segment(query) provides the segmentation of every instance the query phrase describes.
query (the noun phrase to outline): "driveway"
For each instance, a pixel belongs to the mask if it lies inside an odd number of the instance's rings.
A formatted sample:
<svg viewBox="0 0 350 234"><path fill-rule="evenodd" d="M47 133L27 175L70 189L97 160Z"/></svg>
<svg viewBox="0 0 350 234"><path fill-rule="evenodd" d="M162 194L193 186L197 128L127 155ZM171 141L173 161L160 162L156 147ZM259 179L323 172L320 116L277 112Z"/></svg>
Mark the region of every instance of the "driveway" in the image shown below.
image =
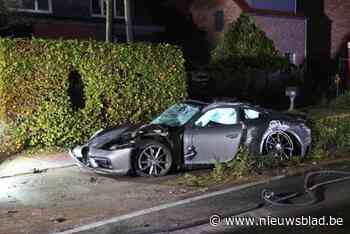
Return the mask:
<svg viewBox="0 0 350 234"><path fill-rule="evenodd" d="M52 233L97 221L113 216L116 216L151 207L165 203L176 201L193 195L199 191L162 185L163 182L170 180L179 175L171 175L166 177L160 178L116 177L105 177L90 173L83 173L76 167L65 168L50 170L45 173L24 175L0 179L0 233L12 234L13 233L26 233L31 234Z"/></svg>

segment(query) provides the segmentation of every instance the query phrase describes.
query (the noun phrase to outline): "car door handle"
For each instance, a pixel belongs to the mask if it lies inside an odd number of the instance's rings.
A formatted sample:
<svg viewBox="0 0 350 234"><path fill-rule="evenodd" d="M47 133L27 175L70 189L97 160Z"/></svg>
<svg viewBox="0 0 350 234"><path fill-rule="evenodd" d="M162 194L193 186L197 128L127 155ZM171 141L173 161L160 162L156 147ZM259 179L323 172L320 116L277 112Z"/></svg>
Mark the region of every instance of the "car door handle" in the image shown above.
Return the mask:
<svg viewBox="0 0 350 234"><path fill-rule="evenodd" d="M225 136L228 138L233 139L237 138L239 134L237 133L233 133Z"/></svg>

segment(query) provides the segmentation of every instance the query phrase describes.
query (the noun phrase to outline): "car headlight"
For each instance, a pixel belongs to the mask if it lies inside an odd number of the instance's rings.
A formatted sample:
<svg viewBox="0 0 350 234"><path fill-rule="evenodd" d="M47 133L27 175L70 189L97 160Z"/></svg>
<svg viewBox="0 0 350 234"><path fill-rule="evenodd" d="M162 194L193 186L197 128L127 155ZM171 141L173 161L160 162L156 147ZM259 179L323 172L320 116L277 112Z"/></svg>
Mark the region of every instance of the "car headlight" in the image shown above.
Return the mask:
<svg viewBox="0 0 350 234"><path fill-rule="evenodd" d="M133 146L135 142L135 140L134 142L133 140L129 142L124 144L114 144L110 146L108 146L108 149L111 150L116 150L128 148Z"/></svg>

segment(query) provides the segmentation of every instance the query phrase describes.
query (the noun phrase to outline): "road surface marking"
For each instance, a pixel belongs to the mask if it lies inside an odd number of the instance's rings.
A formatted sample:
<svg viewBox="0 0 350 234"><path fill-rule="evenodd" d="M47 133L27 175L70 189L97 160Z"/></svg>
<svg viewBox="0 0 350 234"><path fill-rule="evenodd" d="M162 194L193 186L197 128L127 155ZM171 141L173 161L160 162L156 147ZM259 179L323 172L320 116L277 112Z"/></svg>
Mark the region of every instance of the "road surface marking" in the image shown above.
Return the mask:
<svg viewBox="0 0 350 234"><path fill-rule="evenodd" d="M262 184L272 181L278 180L287 177L284 175L278 176L263 181L250 183L237 186L231 188L210 193L186 199L171 203L161 205L146 209L138 211L132 212L128 214L123 215L89 224L61 232L55 233L53 234L69 234L78 233L84 231L88 231L88 230L97 228L108 224L115 223L151 213L156 212L167 209L186 204L205 199L232 192L237 191L251 187Z"/></svg>

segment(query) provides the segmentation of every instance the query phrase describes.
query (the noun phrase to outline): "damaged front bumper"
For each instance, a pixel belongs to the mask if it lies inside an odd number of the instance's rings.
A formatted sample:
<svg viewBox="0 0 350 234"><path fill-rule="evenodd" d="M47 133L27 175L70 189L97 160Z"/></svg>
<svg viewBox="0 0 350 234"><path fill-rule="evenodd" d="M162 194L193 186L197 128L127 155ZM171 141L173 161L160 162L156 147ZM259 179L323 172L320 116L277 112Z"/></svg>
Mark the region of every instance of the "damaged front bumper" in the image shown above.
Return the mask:
<svg viewBox="0 0 350 234"><path fill-rule="evenodd" d="M69 154L74 160L79 167L90 170L97 173L106 174L126 174L131 171L132 167L131 159L133 150L133 148L126 148L114 150L104 150L91 147L86 145L81 146L76 146L73 150L69 150Z"/></svg>

